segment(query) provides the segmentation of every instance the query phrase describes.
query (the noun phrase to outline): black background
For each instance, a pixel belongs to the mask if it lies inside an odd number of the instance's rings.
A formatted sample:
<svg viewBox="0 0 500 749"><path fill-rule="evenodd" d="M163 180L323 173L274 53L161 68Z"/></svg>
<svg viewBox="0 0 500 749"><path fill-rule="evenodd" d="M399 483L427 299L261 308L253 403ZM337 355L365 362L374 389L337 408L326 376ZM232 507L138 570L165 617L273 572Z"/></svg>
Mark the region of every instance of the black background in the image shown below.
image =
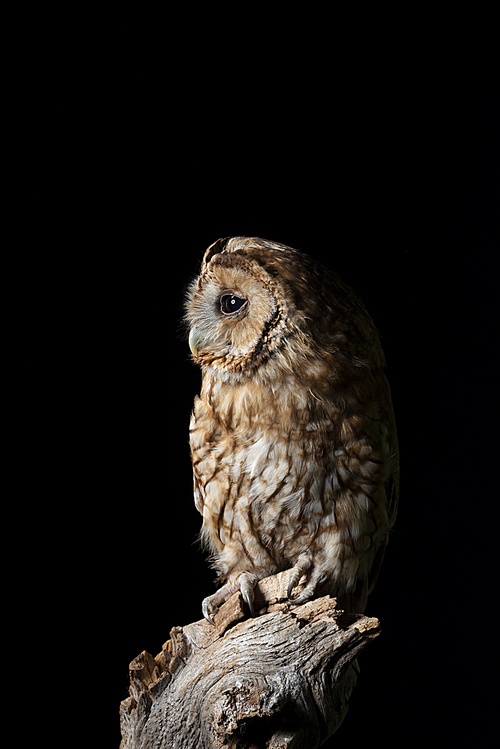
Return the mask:
<svg viewBox="0 0 500 749"><path fill-rule="evenodd" d="M118 704L128 695L128 663L144 649L156 655L172 627L199 620L201 599L214 590L213 577L195 540L201 524L192 499L187 423L201 381L180 326L185 288L199 268L204 249L222 235L259 235L302 250L335 269L360 294L382 335L398 425L402 467L400 513L377 588L366 612L380 618L384 632L361 658L361 675L347 719L335 738L358 746L378 738L395 747L413 736L461 736L469 725L481 732L483 713L470 702L481 693L489 661L471 646L472 630L494 603L493 566L489 552L495 536L497 490L487 476L494 459L493 384L497 367L495 170L497 105L491 84L495 57L486 50L472 72L459 52L430 57L417 48L405 57L401 47L355 64L354 55L340 66L326 54L308 62L292 54L292 42L269 59L265 75L249 64L218 54L191 67L189 59L168 58L162 65L121 61L66 69L61 58L27 77L28 112L20 188L26 208L19 232L18 318L28 317L22 346L28 364L18 368L23 389L16 438L31 451L30 473L51 499L37 504L28 517L40 545L29 586L43 596L54 638L83 676L82 715L99 715L103 745L119 746Z"/></svg>

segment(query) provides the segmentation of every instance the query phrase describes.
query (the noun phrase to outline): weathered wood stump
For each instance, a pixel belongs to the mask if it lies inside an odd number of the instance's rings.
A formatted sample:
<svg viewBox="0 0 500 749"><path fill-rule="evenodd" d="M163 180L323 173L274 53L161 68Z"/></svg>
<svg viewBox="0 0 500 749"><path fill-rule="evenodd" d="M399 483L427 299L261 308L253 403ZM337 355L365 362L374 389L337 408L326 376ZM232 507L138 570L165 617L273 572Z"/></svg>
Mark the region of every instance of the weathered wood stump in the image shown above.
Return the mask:
<svg viewBox="0 0 500 749"><path fill-rule="evenodd" d="M239 592L232 596L215 615L215 627L204 620L172 629L169 639L155 658L144 650L130 665L130 696L121 703L121 749L255 749L262 747L273 749L315 749L335 732L344 719L355 680L354 662L358 653L380 633L379 620L361 615L345 615L336 608L336 599L326 596L299 606L292 605L286 598L289 571L261 580L255 591L256 618L249 619Z"/></svg>

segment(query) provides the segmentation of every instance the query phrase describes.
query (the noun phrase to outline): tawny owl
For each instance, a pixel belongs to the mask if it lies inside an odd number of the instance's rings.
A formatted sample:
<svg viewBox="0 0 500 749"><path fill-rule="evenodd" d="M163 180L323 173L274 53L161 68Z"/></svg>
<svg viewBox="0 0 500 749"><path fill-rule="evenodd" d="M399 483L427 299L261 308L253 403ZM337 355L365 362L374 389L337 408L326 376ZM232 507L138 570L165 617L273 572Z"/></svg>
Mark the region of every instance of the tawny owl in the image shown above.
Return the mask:
<svg viewBox="0 0 500 749"><path fill-rule="evenodd" d="M204 373L200 396L196 397L190 427L195 503L203 518L201 538L210 553L222 587L202 602L203 614L210 622L219 605L239 589L253 616L253 588L259 579L290 568L288 595L293 604L304 603L319 591L338 596L343 609L362 612L376 579L397 509L399 467L397 438L389 387L383 371L385 363L376 328L359 299L336 275L297 250L259 238L235 237L216 241L205 253L200 274L188 291L186 314L191 352ZM293 597L294 588L301 579L306 584L302 594Z"/></svg>

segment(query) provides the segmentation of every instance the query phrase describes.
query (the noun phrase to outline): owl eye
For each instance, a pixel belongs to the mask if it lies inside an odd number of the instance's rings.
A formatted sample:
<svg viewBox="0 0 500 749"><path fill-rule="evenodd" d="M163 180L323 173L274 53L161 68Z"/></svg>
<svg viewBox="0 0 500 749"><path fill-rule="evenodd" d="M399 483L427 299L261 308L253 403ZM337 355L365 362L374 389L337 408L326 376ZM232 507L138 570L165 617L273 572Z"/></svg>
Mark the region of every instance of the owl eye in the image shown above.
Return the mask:
<svg viewBox="0 0 500 749"><path fill-rule="evenodd" d="M240 310L246 306L248 300L238 297L232 294L224 294L220 299L220 308L222 313L226 315L230 315Z"/></svg>

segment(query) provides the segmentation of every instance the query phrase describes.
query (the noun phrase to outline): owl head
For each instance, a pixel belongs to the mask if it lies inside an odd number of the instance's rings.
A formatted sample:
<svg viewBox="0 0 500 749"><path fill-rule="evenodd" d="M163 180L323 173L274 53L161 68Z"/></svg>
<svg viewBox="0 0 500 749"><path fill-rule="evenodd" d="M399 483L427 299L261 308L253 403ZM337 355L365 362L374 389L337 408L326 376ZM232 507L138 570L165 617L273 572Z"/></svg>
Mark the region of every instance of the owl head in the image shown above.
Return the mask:
<svg viewBox="0 0 500 749"><path fill-rule="evenodd" d="M194 361L212 372L253 375L272 361L274 378L277 366L289 371L319 358L324 362L333 356L332 373L341 360L366 359L366 351L362 351L365 336L352 333L361 325L374 330L371 320L355 295L336 275L297 250L256 237L232 237L218 240L205 251L200 273L188 290L185 319L189 332L189 343Z"/></svg>

